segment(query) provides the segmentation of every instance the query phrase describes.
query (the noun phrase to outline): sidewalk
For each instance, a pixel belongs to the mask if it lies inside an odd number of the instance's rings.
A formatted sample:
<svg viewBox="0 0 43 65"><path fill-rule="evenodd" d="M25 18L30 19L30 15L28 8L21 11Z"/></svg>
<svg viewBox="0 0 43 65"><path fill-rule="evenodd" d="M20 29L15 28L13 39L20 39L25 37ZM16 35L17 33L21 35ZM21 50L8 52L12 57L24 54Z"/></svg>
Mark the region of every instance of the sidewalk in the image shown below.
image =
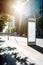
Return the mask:
<svg viewBox="0 0 43 65"><path fill-rule="evenodd" d="M32 48L28 46L27 45L27 38L19 37L13 37L15 38L11 37L13 38L10 37L10 40L13 44L16 40L16 44L18 49L19 50L26 56L31 59L34 63L39 65L43 65L43 54L40 53ZM11 41L11 39L12 39L12 40Z"/></svg>
<svg viewBox="0 0 43 65"><path fill-rule="evenodd" d="M24 56L29 58L27 59L33 63L35 63L35 65L43 65L43 54L40 53L32 48L28 46L27 45L27 38L20 37L16 37L12 36L8 38L10 39L5 41L7 42L4 42L4 47L7 46L15 47L19 50L20 54L21 56L22 54L22 58Z"/></svg>
<svg viewBox="0 0 43 65"><path fill-rule="evenodd" d="M35 65L33 64L37 65L32 61L34 60L32 60L28 57L22 52L21 53L21 49L22 51L24 50L20 47L18 45L16 41L16 40L13 39L15 38L11 38L10 40L5 40L5 42L0 42L1 46L0 44L0 55L2 55L5 59L4 60L6 61L7 65L30 65L32 64ZM12 39L13 40L11 40L11 39Z"/></svg>

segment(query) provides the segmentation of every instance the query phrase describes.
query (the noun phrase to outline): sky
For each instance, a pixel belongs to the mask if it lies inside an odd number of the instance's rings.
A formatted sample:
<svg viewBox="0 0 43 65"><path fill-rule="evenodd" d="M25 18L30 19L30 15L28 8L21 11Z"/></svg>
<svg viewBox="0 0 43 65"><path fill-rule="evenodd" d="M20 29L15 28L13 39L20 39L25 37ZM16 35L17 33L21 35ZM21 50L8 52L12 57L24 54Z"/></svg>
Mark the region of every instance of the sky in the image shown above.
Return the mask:
<svg viewBox="0 0 43 65"><path fill-rule="evenodd" d="M25 5L24 8L23 14L26 18L27 17L30 15L37 14L39 12L39 8L41 4L41 1L43 0L28 0ZM7 0L9 1L5 0L0 0L2 2L1 5L1 10L2 12L6 12L11 13L9 14L14 14L13 8L12 10L11 8L12 4L13 2L13 5L15 0ZM22 0L22 1L23 1L24 0ZM10 11L11 12L9 12L9 11Z"/></svg>
<svg viewBox="0 0 43 65"><path fill-rule="evenodd" d="M42 5L41 2L41 0L28 0L28 1L25 6L25 10L24 14L26 17L30 15L37 14L39 11L40 5Z"/></svg>

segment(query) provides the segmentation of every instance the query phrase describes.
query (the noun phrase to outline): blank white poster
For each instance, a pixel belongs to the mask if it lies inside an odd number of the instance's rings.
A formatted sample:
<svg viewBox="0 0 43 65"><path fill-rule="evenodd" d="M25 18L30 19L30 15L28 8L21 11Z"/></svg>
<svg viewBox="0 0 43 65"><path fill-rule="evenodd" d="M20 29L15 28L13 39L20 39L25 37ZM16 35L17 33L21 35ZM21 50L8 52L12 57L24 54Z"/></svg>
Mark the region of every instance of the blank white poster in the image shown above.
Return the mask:
<svg viewBox="0 0 43 65"><path fill-rule="evenodd" d="M35 22L28 22L28 42L35 42Z"/></svg>

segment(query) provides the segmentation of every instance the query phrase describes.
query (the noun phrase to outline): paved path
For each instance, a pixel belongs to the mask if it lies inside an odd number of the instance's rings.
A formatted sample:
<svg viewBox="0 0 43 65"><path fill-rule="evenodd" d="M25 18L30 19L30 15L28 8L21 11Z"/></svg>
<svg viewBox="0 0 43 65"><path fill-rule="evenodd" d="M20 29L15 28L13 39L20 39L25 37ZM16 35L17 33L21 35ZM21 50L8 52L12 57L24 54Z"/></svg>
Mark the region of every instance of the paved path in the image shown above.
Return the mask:
<svg viewBox="0 0 43 65"><path fill-rule="evenodd" d="M19 51L21 56L23 57L24 56L29 58L27 59L33 63L35 63L35 65L43 65L43 54L42 54L28 46L27 45L27 38L19 37L15 37L11 36L13 37L9 37L9 42L7 39L5 43L4 41L4 47L7 46L16 47Z"/></svg>
<svg viewBox="0 0 43 65"><path fill-rule="evenodd" d="M30 65L30 64L34 64L34 62L23 53L21 52L21 50L20 50L21 48L19 48L19 46L16 44L17 43L17 41L13 41L14 39L12 38L12 40L11 39L10 40L5 40L5 39L3 39L4 40L4 42L2 41L2 42L0 42L0 55L2 55L2 57L4 57L4 64L6 65L7 64L7 65ZM23 49L22 50L23 51ZM2 40L2 39L1 40ZM3 58L2 58L3 59ZM5 63L6 62L6 63Z"/></svg>
<svg viewBox="0 0 43 65"><path fill-rule="evenodd" d="M13 38L12 36L12 42L13 44L16 39L16 44L19 50L28 57L33 60L36 64L41 65L43 65L43 54L42 54L39 52L35 50L28 46L27 45L27 38L19 37L14 38L16 37ZM11 38L10 39L11 41Z"/></svg>

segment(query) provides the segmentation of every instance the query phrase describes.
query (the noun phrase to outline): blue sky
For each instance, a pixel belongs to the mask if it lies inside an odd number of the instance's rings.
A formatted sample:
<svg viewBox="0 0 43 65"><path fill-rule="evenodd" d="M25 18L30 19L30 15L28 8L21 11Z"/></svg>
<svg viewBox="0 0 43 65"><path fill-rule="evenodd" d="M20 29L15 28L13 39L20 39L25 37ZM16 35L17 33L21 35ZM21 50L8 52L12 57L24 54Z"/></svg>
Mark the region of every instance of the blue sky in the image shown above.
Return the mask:
<svg viewBox="0 0 43 65"><path fill-rule="evenodd" d="M27 5L26 3L25 8L24 15L27 16L31 15L36 14L40 11L39 10L41 4L41 0L28 0Z"/></svg>

